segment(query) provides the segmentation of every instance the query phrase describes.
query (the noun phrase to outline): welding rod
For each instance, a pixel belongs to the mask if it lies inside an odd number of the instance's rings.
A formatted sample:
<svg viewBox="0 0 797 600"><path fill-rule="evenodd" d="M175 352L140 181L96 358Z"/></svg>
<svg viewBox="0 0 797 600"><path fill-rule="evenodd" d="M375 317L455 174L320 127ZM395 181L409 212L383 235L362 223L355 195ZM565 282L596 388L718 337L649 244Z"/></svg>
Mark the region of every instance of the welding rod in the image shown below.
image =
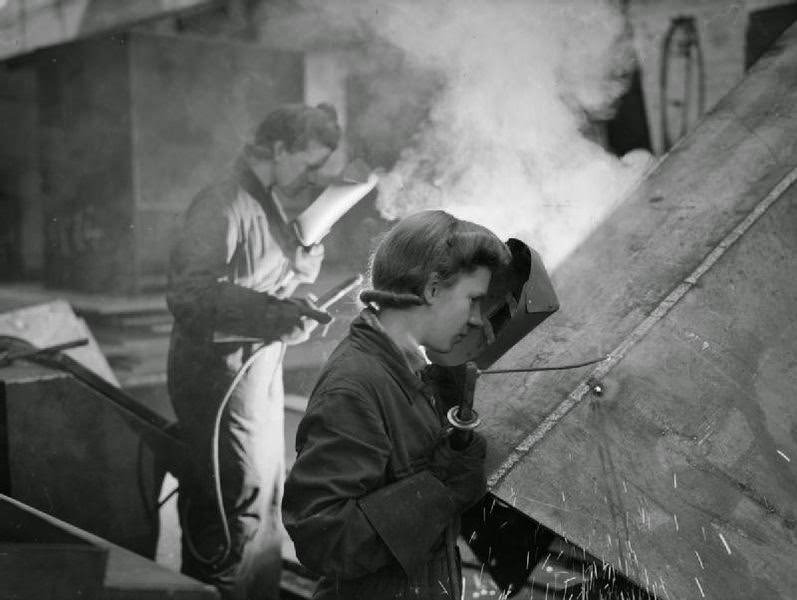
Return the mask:
<svg viewBox="0 0 797 600"><path fill-rule="evenodd" d="M506 369L501 369L479 370L478 375L484 375L510 373L529 372L547 371L564 370L582 367L601 362L609 358L609 354L601 357L578 363L570 364L539 367L518 368Z"/></svg>
<svg viewBox="0 0 797 600"><path fill-rule="evenodd" d="M357 274L347 279L314 301L320 310L326 310L336 303L353 289L361 284L363 280L363 276L361 274Z"/></svg>

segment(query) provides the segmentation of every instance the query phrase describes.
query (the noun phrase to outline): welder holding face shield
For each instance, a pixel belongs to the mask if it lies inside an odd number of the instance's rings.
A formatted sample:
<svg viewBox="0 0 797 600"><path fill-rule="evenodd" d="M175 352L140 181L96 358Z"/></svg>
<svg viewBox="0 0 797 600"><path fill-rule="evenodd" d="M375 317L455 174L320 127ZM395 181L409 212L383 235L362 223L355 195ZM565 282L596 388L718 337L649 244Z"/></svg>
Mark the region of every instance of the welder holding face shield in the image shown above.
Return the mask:
<svg viewBox="0 0 797 600"><path fill-rule="evenodd" d="M298 285L316 280L324 255L321 244L304 249L287 228L278 198L294 198L308 182L308 176L323 165L335 149L341 134L334 108L328 106L285 105L270 113L260 124L229 178L200 192L189 207L171 253L167 300L174 319L169 355L168 388L182 437L192 453L181 475L178 502L183 532L182 572L217 586L224 599L278 598L281 561L280 508L284 471L282 362L286 346L304 341L318 322L328 321L328 316L307 301L289 298Z"/></svg>
<svg viewBox="0 0 797 600"><path fill-rule="evenodd" d="M424 380L425 350L447 352L472 329L482 326L481 303L493 274L510 262L508 247L484 227L457 219L442 211L424 211L402 219L381 241L371 259L371 288L360 295L366 306L322 370L297 433L298 457L286 481L282 520L294 542L298 558L308 568L322 576L314 597L318 599L374 600L400 598L459 599L461 574L456 545L460 515L485 495L485 440L476 432L464 448L453 448L444 417L452 399L445 403Z"/></svg>

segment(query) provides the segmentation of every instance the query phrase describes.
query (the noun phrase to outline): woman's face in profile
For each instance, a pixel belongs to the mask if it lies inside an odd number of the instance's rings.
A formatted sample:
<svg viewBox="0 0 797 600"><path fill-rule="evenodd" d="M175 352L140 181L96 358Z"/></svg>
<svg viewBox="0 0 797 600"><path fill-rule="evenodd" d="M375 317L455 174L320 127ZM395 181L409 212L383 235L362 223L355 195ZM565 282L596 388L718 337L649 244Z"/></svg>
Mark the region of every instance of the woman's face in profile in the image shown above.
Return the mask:
<svg viewBox="0 0 797 600"><path fill-rule="evenodd" d="M486 295L492 274L488 268L480 266L470 273L461 273L453 285L444 286L439 283L430 284L431 288L427 293L431 313L428 326L421 345L432 351L442 353L449 352L457 342L463 339L473 327L483 327L482 310L482 300Z"/></svg>

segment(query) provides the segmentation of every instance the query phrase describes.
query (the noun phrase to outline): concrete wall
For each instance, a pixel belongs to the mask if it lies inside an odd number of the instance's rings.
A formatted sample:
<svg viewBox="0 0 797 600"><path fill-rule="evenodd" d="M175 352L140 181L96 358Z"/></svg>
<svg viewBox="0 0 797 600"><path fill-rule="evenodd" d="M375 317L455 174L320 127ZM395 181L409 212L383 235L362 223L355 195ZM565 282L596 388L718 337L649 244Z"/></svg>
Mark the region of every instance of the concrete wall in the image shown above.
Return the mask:
<svg viewBox="0 0 797 600"><path fill-rule="evenodd" d="M0 152L0 173L10 173L0 184L0 193L11 197L0 205L17 223L9 235L20 236L26 222L32 231L41 226L43 234L31 238L42 251L46 285L91 292L132 293L163 285L169 246L179 216L200 189L224 175L262 117L279 103L303 99L303 62L300 53L275 52L258 45L189 36L139 33L96 37L45 51L37 59L37 77L31 78L29 69L15 78L0 78L0 114L11 124L9 141ZM42 206L44 224L35 220L36 213L21 213L23 206ZM22 241L15 238L11 246L18 249ZM25 250L35 260L35 249Z"/></svg>
<svg viewBox="0 0 797 600"><path fill-rule="evenodd" d="M132 235L133 213L131 180L131 125L129 113L128 50L126 35L85 40L43 55L39 69L40 150L45 228L45 283L50 286L92 291L130 292L135 290Z"/></svg>
<svg viewBox="0 0 797 600"><path fill-rule="evenodd" d="M40 271L43 265L43 228L41 208L39 160L38 155L38 126L37 81L35 69L28 65L16 65L0 64L0 129L2 136L0 147L0 278L15 279Z"/></svg>
<svg viewBox="0 0 797 600"><path fill-rule="evenodd" d="M121 2L113 0L5 0L0 0L0 59L23 54L40 48L72 41L104 31L122 29L144 19L151 19L180 11L220 3L207 0L139 0L132 2Z"/></svg>

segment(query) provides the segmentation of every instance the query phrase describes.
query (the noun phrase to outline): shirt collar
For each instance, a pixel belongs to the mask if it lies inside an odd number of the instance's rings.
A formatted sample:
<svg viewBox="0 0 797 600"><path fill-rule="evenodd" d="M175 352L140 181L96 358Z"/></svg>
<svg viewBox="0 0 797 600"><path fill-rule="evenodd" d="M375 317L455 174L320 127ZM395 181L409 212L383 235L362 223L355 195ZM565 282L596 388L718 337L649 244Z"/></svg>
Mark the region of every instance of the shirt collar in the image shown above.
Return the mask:
<svg viewBox="0 0 797 600"><path fill-rule="evenodd" d="M374 329L385 335L389 342L393 344L401 356L405 359L406 365L410 372L419 377L422 370L426 367L429 362L423 350L420 346L413 344L398 344L387 332L379 320L376 312L371 309L364 309L362 313L363 320Z"/></svg>

